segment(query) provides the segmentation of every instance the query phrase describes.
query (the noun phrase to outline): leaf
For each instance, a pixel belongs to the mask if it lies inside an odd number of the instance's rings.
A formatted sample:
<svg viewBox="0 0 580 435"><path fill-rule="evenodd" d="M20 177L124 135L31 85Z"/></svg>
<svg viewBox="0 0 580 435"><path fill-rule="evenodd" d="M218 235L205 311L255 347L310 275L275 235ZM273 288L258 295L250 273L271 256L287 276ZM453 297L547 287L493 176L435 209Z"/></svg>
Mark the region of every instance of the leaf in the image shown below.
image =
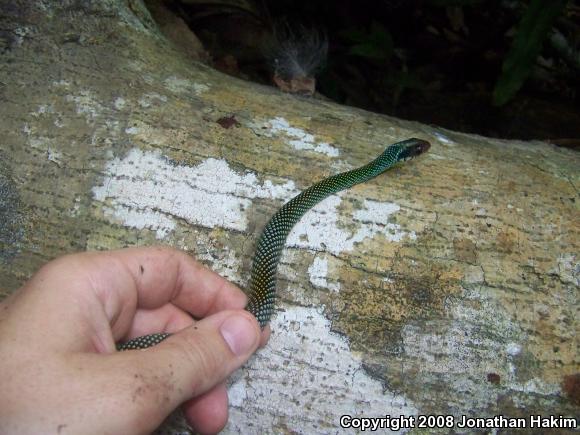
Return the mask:
<svg viewBox="0 0 580 435"><path fill-rule="evenodd" d="M510 50L505 59L502 68L502 72L496 84L493 94L493 104L497 106L503 105L511 99L521 87L529 75L536 59L549 32L555 19L559 16L568 0L531 0L531 1L520 22Z"/></svg>

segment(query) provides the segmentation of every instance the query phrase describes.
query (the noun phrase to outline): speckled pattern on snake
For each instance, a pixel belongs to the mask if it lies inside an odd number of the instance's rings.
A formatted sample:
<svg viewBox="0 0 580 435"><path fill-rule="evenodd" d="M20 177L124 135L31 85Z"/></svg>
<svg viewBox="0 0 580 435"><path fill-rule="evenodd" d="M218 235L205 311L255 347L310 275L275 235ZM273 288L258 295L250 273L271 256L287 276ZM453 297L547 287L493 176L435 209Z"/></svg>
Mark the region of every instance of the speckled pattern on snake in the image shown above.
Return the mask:
<svg viewBox="0 0 580 435"><path fill-rule="evenodd" d="M253 262L248 292L249 300L246 309L256 317L262 328L268 323L273 313L276 294L276 274L278 262L287 237L293 227L309 209L328 196L363 182L370 180L398 163L408 160L426 152L431 147L428 141L412 138L391 145L385 149L381 155L369 163L356 169L331 176L313 185L283 205L273 216L267 224L262 233L258 242ZM157 333L136 338L117 346L118 350L142 349L155 345L167 338L171 334L165 333Z"/></svg>

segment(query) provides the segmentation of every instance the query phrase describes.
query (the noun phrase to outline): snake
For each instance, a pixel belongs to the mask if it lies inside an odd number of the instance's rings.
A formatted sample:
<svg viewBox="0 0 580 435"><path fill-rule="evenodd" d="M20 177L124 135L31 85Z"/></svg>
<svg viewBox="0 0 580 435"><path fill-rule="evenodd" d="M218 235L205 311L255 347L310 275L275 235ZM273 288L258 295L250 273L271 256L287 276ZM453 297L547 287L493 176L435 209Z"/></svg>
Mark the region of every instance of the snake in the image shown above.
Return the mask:
<svg viewBox="0 0 580 435"><path fill-rule="evenodd" d="M269 323L275 308L277 266L288 235L294 226L308 210L327 197L358 184L371 180L387 170L400 163L414 158L426 152L430 147L430 143L421 139L411 138L393 144L385 148L379 156L365 165L352 170L333 175L314 184L287 202L273 215L264 228L257 243L248 286L248 303L245 309L254 315L263 329ZM172 334L163 332L138 337L117 345L117 350L122 351L148 348L161 342Z"/></svg>

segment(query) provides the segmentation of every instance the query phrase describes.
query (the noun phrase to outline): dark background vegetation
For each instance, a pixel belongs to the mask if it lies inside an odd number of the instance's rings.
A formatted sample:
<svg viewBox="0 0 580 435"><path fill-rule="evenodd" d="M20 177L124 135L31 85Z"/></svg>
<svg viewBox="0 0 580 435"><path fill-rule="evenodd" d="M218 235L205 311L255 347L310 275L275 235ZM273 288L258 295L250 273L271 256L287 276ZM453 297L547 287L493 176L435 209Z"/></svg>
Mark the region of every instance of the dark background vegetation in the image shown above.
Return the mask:
<svg viewBox="0 0 580 435"><path fill-rule="evenodd" d="M317 33L328 41L328 54L317 76L316 88L321 95L337 102L406 119L411 119L456 130L503 138L541 139L572 148L580 149L580 115L578 109L578 93L580 78L580 7L576 2L557 0L358 0L307 1L285 0L216 0L212 1L174 0L164 2L184 19L203 44L213 65L231 74L258 82L272 84L272 60L264 49L274 33Z"/></svg>

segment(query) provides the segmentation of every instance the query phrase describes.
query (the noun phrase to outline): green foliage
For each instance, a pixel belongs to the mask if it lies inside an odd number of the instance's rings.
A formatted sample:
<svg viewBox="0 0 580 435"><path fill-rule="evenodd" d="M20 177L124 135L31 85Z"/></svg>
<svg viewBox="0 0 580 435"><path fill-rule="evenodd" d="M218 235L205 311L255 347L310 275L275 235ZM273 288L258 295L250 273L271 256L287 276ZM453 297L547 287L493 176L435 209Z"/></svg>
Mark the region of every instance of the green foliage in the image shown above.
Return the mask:
<svg viewBox="0 0 580 435"><path fill-rule="evenodd" d="M555 19L559 16L568 0L531 0L531 1L520 22L510 50L503 63L501 75L496 84L493 95L493 104L497 106L503 105L513 97L521 87L529 75L536 59L549 32Z"/></svg>
<svg viewBox="0 0 580 435"><path fill-rule="evenodd" d="M352 44L348 50L348 54L370 59L385 61L389 59L393 52L393 41L390 33L383 25L373 20L369 31L351 30L343 33L343 37Z"/></svg>

